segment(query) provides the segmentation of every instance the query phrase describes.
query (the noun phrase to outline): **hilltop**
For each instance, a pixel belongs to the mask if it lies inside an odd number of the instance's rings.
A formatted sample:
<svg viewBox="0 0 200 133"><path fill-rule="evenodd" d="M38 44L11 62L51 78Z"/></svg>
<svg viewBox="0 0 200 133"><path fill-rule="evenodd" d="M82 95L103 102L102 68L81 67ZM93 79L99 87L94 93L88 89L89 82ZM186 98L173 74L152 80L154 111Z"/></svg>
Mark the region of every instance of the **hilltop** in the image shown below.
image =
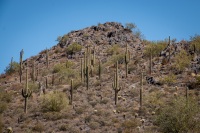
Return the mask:
<svg viewBox="0 0 200 133"><path fill-rule="evenodd" d="M49 49L43 50L39 54L24 60L21 65L22 71L21 83L20 84L19 64L11 65L7 70L16 69L10 73L2 74L0 80L1 98L1 119L0 128L4 133L10 126L14 132L67 132L71 133L80 132L85 132L89 133L100 132L170 132L172 128L182 132L186 131L195 132L200 131L200 119L199 115L200 93L200 77L199 73L200 69L200 59L198 47L189 41L184 41L178 42L170 39L156 42L152 42L142 39L128 28L119 23L113 22L108 22L89 27L79 30L70 32L61 37L58 37L58 44ZM32 93L28 99L27 109L27 113L24 112L24 101L26 96L21 93L29 93L29 91L25 91L27 74L28 76L28 88ZM182 120L177 127L166 123L177 116L178 120ZM189 108L194 108L189 118L182 119L181 114L187 114ZM182 130L179 125L185 122L186 125ZM71 84L73 81L73 90L71 90ZM185 106L185 99L187 99L187 106ZM185 112L180 113L183 109ZM189 127L188 123L192 123ZM118 101L115 101L117 96Z"/></svg>

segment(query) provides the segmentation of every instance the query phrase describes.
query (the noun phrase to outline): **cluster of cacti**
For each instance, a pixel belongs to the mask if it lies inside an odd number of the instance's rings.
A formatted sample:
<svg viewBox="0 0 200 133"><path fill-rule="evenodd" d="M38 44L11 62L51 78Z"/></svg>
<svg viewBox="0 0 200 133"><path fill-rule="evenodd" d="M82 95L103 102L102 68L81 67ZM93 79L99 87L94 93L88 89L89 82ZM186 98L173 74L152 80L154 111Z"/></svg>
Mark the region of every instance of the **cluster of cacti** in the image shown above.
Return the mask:
<svg viewBox="0 0 200 133"><path fill-rule="evenodd" d="M126 47L125 58L126 72L126 79L128 76L128 64L130 61L130 51L128 49L128 45L126 43Z"/></svg>
<svg viewBox="0 0 200 133"><path fill-rule="evenodd" d="M28 87L28 69L26 69L26 89L24 89L26 90L22 89L22 95L24 98L25 99L24 112L27 113L27 110L28 98L29 97L31 96L32 92Z"/></svg>
<svg viewBox="0 0 200 133"><path fill-rule="evenodd" d="M114 77L114 84L113 82L112 86L115 92L115 106L117 104L118 98L118 93L121 89L120 87L119 89L119 84L118 77L119 79L118 74L118 60L116 63L116 71Z"/></svg>
<svg viewBox="0 0 200 133"><path fill-rule="evenodd" d="M46 63L47 69L49 66L49 58L48 49L46 49Z"/></svg>
<svg viewBox="0 0 200 133"><path fill-rule="evenodd" d="M22 65L23 61L22 63L23 59L23 55L24 53L23 48L20 52L20 68L19 72L20 78L20 84L22 80Z"/></svg>
<svg viewBox="0 0 200 133"><path fill-rule="evenodd" d="M71 79L71 83L70 92L70 100L69 104L72 105L73 97L73 86L74 88L73 83L73 79Z"/></svg>

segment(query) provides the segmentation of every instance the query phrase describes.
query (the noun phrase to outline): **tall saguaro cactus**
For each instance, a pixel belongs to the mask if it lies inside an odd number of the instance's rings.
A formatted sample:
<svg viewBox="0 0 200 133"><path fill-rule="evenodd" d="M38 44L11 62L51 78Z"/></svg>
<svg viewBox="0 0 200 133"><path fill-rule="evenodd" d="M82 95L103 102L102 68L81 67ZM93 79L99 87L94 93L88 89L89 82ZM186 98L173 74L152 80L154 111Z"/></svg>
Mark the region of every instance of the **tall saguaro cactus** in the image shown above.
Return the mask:
<svg viewBox="0 0 200 133"><path fill-rule="evenodd" d="M49 66L49 58L48 49L46 49L46 61L47 69Z"/></svg>
<svg viewBox="0 0 200 133"><path fill-rule="evenodd" d="M130 51L128 49L128 45L126 43L126 47L125 58L126 72L126 79L128 76L128 64L130 61Z"/></svg>
<svg viewBox="0 0 200 133"><path fill-rule="evenodd" d="M22 80L22 65L23 61L22 63L23 59L23 55L24 53L23 48L20 52L20 69L19 73L20 77L20 84Z"/></svg>
<svg viewBox="0 0 200 133"><path fill-rule="evenodd" d="M152 72L152 47L150 47L150 54L149 67L149 73L151 76Z"/></svg>
<svg viewBox="0 0 200 133"><path fill-rule="evenodd" d="M32 93L33 92L29 90L28 85L28 69L26 69L26 89L24 89L26 90L22 89L22 96L24 97L25 101L24 108L24 112L27 113L27 107L28 101L28 97L30 97Z"/></svg>
<svg viewBox="0 0 200 133"><path fill-rule="evenodd" d="M139 82L141 82L140 95L140 107L142 107L143 101L143 72L141 72L141 81Z"/></svg>
<svg viewBox="0 0 200 133"><path fill-rule="evenodd" d="M83 67L84 63L83 65L83 59L81 57L81 82L83 82L84 76L84 65Z"/></svg>
<svg viewBox="0 0 200 133"><path fill-rule="evenodd" d="M33 60L32 65L32 78L33 82L35 82L35 78L36 80L35 75L35 62Z"/></svg>
<svg viewBox="0 0 200 133"><path fill-rule="evenodd" d="M11 58L10 69L13 70L13 57Z"/></svg>
<svg viewBox="0 0 200 133"><path fill-rule="evenodd" d="M170 41L170 35L169 38L169 43L168 41L169 49L169 58L168 59L170 63L171 50Z"/></svg>
<svg viewBox="0 0 200 133"><path fill-rule="evenodd" d="M73 99L73 86L74 88L73 83L73 79L71 79L71 83L70 94L70 105L72 105Z"/></svg>
<svg viewBox="0 0 200 133"><path fill-rule="evenodd" d="M101 82L101 75L102 71L101 64L101 60L99 58L99 70L98 71L99 79Z"/></svg>
<svg viewBox="0 0 200 133"><path fill-rule="evenodd" d="M115 106L117 104L118 98L118 93L121 89L120 87L119 89L118 75L118 60L116 63L116 72L114 76L114 84L113 82L112 86L115 92Z"/></svg>

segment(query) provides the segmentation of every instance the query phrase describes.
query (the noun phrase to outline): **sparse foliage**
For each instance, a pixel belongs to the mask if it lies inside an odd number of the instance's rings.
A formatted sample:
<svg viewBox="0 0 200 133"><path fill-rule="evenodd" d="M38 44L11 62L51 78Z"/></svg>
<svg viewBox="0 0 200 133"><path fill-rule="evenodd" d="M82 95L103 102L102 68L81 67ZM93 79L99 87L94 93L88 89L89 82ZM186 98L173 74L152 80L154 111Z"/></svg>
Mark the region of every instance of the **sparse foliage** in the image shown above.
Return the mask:
<svg viewBox="0 0 200 133"><path fill-rule="evenodd" d="M167 133L173 133L192 132L196 132L200 131L200 115L199 110L200 112L200 107L197 100L191 98L187 100L187 105L185 97L179 97L176 99L172 100L171 104L166 106L160 110L158 115L156 118L156 123L160 128L162 132Z"/></svg>
<svg viewBox="0 0 200 133"><path fill-rule="evenodd" d="M68 102L69 102L65 94L66 93L60 92L54 91L56 92L52 92L47 94L42 97L42 101L41 106L42 111L47 112L59 112L63 109L67 108Z"/></svg>
<svg viewBox="0 0 200 133"><path fill-rule="evenodd" d="M5 71L6 74L13 74L11 73L19 72L20 65L18 64L20 63L18 63L14 61L11 63L13 64L9 64L4 71Z"/></svg>
<svg viewBox="0 0 200 133"><path fill-rule="evenodd" d="M80 52L82 50L82 46L81 45L77 43L72 43L74 44L69 45L66 49L67 54L73 55L74 54L77 52Z"/></svg>

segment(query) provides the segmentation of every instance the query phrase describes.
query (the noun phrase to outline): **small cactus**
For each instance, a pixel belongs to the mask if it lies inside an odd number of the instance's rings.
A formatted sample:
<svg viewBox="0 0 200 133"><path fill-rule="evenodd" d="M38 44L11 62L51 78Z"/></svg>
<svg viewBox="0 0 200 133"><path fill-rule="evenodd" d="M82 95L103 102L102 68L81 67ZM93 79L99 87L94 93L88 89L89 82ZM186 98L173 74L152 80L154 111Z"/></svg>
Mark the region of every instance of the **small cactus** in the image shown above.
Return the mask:
<svg viewBox="0 0 200 133"><path fill-rule="evenodd" d="M24 112L27 113L27 107L28 101L28 97L30 97L32 93L33 92L29 90L28 85L28 69L26 69L26 87L25 92L23 88L22 90L22 95L24 98L25 99Z"/></svg>

